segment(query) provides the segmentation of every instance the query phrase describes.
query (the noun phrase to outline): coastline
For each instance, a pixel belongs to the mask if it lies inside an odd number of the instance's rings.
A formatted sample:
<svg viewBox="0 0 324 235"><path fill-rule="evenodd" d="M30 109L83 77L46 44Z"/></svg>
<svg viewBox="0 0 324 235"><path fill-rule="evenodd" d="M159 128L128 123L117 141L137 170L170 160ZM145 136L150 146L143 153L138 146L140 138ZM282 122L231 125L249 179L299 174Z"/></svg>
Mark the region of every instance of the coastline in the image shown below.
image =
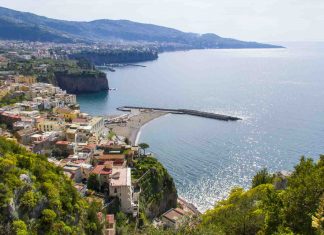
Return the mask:
<svg viewBox="0 0 324 235"><path fill-rule="evenodd" d="M156 111L144 111L136 110L135 114L130 113L128 120L124 123L113 124L109 124L109 128L111 128L114 133L118 136L123 136L129 139L129 141L133 144L137 144L137 141L138 143L141 132L141 128L151 121L155 119L165 115L169 113L168 112Z"/></svg>

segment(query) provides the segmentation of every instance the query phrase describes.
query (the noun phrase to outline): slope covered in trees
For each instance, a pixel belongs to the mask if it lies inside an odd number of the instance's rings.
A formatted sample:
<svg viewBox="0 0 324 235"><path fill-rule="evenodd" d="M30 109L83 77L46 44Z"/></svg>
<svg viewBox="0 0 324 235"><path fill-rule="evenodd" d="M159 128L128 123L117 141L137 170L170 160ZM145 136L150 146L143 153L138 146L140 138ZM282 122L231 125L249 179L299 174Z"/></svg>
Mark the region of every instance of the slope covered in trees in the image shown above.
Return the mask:
<svg viewBox="0 0 324 235"><path fill-rule="evenodd" d="M291 175L287 177L287 188L283 189L277 186L282 185L280 181L286 180L281 177L271 175L265 171L261 171L254 179L254 187L246 192L240 188L233 189L228 198L218 203L215 208L208 211L202 216L202 227L212 224L217 225L227 234L324 234L323 225L324 225L323 210L324 182L324 156L321 156L318 162L315 163L312 159L301 158L300 162L295 168ZM265 181L259 180L264 178ZM272 182L268 181L272 178ZM256 184L257 180L260 184Z"/></svg>
<svg viewBox="0 0 324 235"><path fill-rule="evenodd" d="M309 235L324 234L324 156L321 156L318 162L302 157L299 163L289 177L278 174L269 174L266 169L258 172L254 178L251 189L247 190L240 188L233 188L228 198L217 203L214 208L207 211L199 218L186 222L178 231L166 230L159 230L149 226L140 232L142 234L169 235L174 234L181 235L185 234L189 235L269 235L267 234L286 235L298 234Z"/></svg>
<svg viewBox="0 0 324 235"><path fill-rule="evenodd" d="M101 231L96 215L97 208L95 204L90 204L81 198L69 179L64 175L62 170L47 161L46 157L34 154L21 147L15 143L0 137L0 234L92 234L96 234Z"/></svg>

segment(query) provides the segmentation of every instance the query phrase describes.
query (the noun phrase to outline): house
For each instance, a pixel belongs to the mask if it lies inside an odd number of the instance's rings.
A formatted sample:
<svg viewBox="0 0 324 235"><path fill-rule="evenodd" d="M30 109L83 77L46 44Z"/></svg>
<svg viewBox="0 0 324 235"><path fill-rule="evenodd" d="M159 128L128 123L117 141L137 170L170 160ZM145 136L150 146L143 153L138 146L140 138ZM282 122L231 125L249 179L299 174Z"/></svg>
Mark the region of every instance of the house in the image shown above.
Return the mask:
<svg viewBox="0 0 324 235"><path fill-rule="evenodd" d="M108 161L101 165L97 165L92 171L91 174L93 174L97 176L97 179L99 183L100 187L102 187L106 185L108 186L109 182L110 176L112 173L113 166L113 162L110 162Z"/></svg>
<svg viewBox="0 0 324 235"><path fill-rule="evenodd" d="M37 80L35 76L25 76L19 75L21 76L17 76L14 78L16 83L22 83L29 84L29 85L33 84L37 82Z"/></svg>
<svg viewBox="0 0 324 235"><path fill-rule="evenodd" d="M64 96L64 100L66 104L70 104L74 105L77 104L76 97L76 95L71 94L67 94Z"/></svg>
<svg viewBox="0 0 324 235"><path fill-rule="evenodd" d="M100 222L103 226L103 234L106 235L115 235L116 233L116 222L113 214L109 214L105 216L104 215L102 212L98 212L97 215L97 217Z"/></svg>
<svg viewBox="0 0 324 235"><path fill-rule="evenodd" d="M116 222L114 218L114 215L113 214L109 214L107 215L106 216L106 224L104 234L107 235L115 235L116 233Z"/></svg>
<svg viewBox="0 0 324 235"><path fill-rule="evenodd" d="M55 147L59 149L63 152L66 152L70 154L73 154L74 150L73 152L73 146L71 142L67 141L58 141L55 143Z"/></svg>
<svg viewBox="0 0 324 235"><path fill-rule="evenodd" d="M13 114L5 112L1 112L3 113L0 113L0 122L5 124L9 127L7 128L13 128L13 124L18 121L21 121L21 116L17 114Z"/></svg>
<svg viewBox="0 0 324 235"><path fill-rule="evenodd" d="M45 132L52 131L58 131L63 129L63 124L59 122L55 121L45 120L41 120L41 121L37 123L37 126L36 124L38 130Z"/></svg>
<svg viewBox="0 0 324 235"><path fill-rule="evenodd" d="M72 121L73 119L77 118L80 112L78 111L80 110L73 110L69 108L63 107L65 108L58 107L53 109L53 112L57 114L61 117L67 120L67 119Z"/></svg>
<svg viewBox="0 0 324 235"><path fill-rule="evenodd" d="M82 174L81 167L79 166L73 165L75 164L68 164L70 163L66 164L63 168L64 172L70 173L70 178L76 182L79 183L82 181Z"/></svg>
<svg viewBox="0 0 324 235"><path fill-rule="evenodd" d="M7 95L10 91L10 87L6 86L1 86L0 89L0 99L1 99Z"/></svg>
<svg viewBox="0 0 324 235"><path fill-rule="evenodd" d="M32 140L31 141L31 136L33 136L33 135L38 133L38 130L30 128L26 129L24 129L20 130L15 133L15 137L16 137L19 143L26 145L30 144Z"/></svg>
<svg viewBox="0 0 324 235"><path fill-rule="evenodd" d="M91 133L93 133L97 135L98 137L103 134L104 128L104 119L101 117L93 117L89 122L89 124L87 125L91 126Z"/></svg>
<svg viewBox="0 0 324 235"><path fill-rule="evenodd" d="M162 215L162 221L166 227L177 229L182 225L184 221L187 216L183 210L179 208L173 208L169 210Z"/></svg>
<svg viewBox="0 0 324 235"><path fill-rule="evenodd" d="M98 163L101 164L107 161L112 161L114 163L114 167L125 167L126 165L126 158L125 154L109 154L99 153L99 155L94 155L94 163Z"/></svg>
<svg viewBox="0 0 324 235"><path fill-rule="evenodd" d="M82 197L85 196L87 189L86 185L78 183L74 184L74 186L78 192L79 192Z"/></svg>
<svg viewBox="0 0 324 235"><path fill-rule="evenodd" d="M133 189L131 183L131 169L129 168L113 168L109 184L109 196L119 198L120 204L120 209L125 213L134 213L134 210L138 211L137 210L137 205L134 204L133 199Z"/></svg>

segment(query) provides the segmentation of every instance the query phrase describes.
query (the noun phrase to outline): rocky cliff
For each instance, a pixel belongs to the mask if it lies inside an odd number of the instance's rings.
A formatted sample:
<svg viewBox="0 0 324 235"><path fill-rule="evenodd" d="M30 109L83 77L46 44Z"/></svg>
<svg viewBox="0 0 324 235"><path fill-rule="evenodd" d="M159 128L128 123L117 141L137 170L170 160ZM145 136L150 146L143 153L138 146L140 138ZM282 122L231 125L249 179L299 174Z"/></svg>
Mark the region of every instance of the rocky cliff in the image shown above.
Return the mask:
<svg viewBox="0 0 324 235"><path fill-rule="evenodd" d="M84 51L77 53L69 55L69 58L78 60L85 59L96 65L101 65L115 63L134 63L147 61L156 60L158 57L158 53L156 50L150 49L138 49L132 48L134 49L129 49L125 50L121 49L108 50L102 51L103 50L97 51Z"/></svg>
<svg viewBox="0 0 324 235"><path fill-rule="evenodd" d="M108 81L105 73L97 71L92 71L88 72L84 71L76 73L71 73L67 71L63 72L55 72L55 79L59 87L65 90L69 93L77 94L84 93L104 91L107 91L109 88Z"/></svg>
<svg viewBox="0 0 324 235"><path fill-rule="evenodd" d="M159 163L155 158L147 157L142 159L135 165L136 171L136 176L144 176L138 179L138 184L141 188L140 199L140 207L142 211L143 211L147 218L152 219L162 214L168 210L177 206L177 191L173 180L161 163Z"/></svg>

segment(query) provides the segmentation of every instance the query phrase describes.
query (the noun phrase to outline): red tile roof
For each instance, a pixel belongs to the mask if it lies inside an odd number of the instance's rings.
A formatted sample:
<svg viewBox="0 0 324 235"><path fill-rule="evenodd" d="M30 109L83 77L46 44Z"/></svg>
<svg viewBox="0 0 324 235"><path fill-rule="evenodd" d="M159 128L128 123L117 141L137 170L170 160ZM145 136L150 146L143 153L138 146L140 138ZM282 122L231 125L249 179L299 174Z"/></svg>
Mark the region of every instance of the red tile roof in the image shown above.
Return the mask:
<svg viewBox="0 0 324 235"><path fill-rule="evenodd" d="M92 171L93 174L108 175L112 173L112 169L106 168L105 169L105 165L97 165Z"/></svg>
<svg viewBox="0 0 324 235"><path fill-rule="evenodd" d="M115 223L114 216L113 214L110 214L106 215L106 221L111 224L114 223Z"/></svg>
<svg viewBox="0 0 324 235"><path fill-rule="evenodd" d="M56 145L67 145L71 143L68 141L58 141L57 140Z"/></svg>

